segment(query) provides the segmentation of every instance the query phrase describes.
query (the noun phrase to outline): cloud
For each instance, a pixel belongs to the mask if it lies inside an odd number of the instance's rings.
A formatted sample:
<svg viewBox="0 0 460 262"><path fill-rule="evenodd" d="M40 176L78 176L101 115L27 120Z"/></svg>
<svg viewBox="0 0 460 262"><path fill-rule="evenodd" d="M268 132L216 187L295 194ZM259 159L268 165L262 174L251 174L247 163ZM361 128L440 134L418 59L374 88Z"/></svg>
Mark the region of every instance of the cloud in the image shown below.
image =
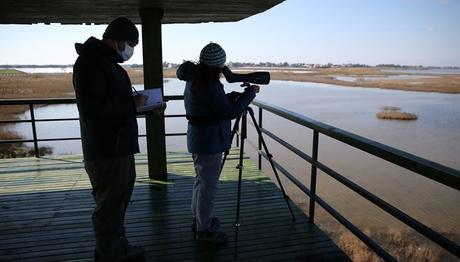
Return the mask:
<svg viewBox="0 0 460 262"><path fill-rule="evenodd" d="M429 32L433 31L433 27L431 26L429 26L425 29Z"/></svg>

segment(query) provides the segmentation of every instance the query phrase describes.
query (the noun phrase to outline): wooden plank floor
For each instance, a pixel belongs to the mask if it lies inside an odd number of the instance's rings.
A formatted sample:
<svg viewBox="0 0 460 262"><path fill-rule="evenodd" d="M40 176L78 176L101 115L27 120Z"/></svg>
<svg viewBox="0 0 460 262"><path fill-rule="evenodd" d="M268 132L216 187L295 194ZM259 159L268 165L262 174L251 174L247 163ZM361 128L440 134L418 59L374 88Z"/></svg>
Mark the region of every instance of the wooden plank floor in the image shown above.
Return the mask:
<svg viewBox="0 0 460 262"><path fill-rule="evenodd" d="M233 225L235 218L237 186L237 171L235 167L238 160L237 152L233 150L222 175L216 202L215 215L220 217L223 229L230 237L228 245L217 248L195 242L190 227L191 217L189 209L194 172L190 154L172 152L168 154L169 181L165 183L148 180L146 155L136 155L137 172L138 176L126 219L127 235L131 242L142 245L147 249L146 261L349 261L342 251L316 226L308 224L306 216L297 207L293 206L297 221L293 223L285 202L276 186L256 168L255 163L246 158L243 176L240 222L241 226L237 232ZM91 261L94 247L90 215L94 206L88 178L83 168L81 156L59 156L59 159L45 158L38 159L30 158L0 160L0 261Z"/></svg>

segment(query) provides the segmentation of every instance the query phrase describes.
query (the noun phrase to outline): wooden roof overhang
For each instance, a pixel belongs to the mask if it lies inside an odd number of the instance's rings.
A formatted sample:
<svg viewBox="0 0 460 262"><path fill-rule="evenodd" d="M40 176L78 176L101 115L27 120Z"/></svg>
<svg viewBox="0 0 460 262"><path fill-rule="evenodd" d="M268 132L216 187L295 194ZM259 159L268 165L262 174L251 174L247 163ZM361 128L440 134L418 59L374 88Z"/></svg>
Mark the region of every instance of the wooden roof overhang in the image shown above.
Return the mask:
<svg viewBox="0 0 460 262"><path fill-rule="evenodd" d="M116 17L123 16L127 17L137 24L142 23L139 14L139 10L144 9L159 9L163 10L162 24L185 23L220 22L225 22L238 21L256 14L263 12L284 1L284 0L205 0L198 1L194 0L89 0L2 0L0 3L0 24L31 24L36 23L85 24L107 24Z"/></svg>

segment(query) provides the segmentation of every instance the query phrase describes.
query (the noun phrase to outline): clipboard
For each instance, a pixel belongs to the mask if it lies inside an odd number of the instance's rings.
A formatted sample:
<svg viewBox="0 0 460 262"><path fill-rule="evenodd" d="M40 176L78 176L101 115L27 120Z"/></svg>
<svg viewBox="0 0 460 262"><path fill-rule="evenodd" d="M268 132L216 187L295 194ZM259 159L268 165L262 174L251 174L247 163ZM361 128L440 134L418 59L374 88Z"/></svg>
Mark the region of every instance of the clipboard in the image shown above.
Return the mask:
<svg viewBox="0 0 460 262"><path fill-rule="evenodd" d="M140 112L150 111L156 108L158 108L164 105L166 103L163 101L163 97L161 88L150 88L152 89L147 89L135 92L133 95L144 95L148 97L148 98L145 105L137 107L135 111Z"/></svg>

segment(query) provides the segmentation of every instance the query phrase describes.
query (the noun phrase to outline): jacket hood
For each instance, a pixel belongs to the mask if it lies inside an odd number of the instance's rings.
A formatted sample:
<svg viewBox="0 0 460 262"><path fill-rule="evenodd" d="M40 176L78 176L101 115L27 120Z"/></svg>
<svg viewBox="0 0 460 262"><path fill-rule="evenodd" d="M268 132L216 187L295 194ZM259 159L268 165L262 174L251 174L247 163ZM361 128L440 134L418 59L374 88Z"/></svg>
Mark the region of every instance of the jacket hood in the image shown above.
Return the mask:
<svg viewBox="0 0 460 262"><path fill-rule="evenodd" d="M112 61L117 63L121 63L124 61L121 57L117 52L106 45L100 40L94 37L89 37L83 44L79 43L75 43L75 48L78 55L89 55L91 56L95 55L99 55L103 56Z"/></svg>
<svg viewBox="0 0 460 262"><path fill-rule="evenodd" d="M193 80L196 73L196 71L197 65L190 61L187 61L185 62L179 66L176 72L176 75L179 80L187 81L191 81Z"/></svg>

